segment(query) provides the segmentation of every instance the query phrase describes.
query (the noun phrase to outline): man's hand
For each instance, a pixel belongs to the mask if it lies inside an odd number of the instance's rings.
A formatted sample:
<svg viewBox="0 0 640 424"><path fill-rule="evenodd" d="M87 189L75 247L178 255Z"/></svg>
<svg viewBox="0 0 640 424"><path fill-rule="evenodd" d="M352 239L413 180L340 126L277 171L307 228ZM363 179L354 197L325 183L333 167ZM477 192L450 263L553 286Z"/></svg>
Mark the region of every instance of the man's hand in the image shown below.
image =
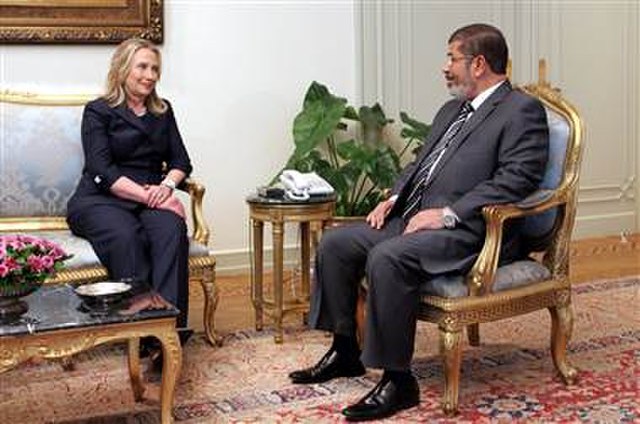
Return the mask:
<svg viewBox="0 0 640 424"><path fill-rule="evenodd" d="M372 212L370 212L366 218L366 222L374 229L380 229L384 224L385 218L389 213L394 203L394 201L390 199L382 201L376 206Z"/></svg>
<svg viewBox="0 0 640 424"><path fill-rule="evenodd" d="M403 233L404 234L410 234L421 230L434 229L440 229L444 228L443 217L444 208L437 209L429 209L423 210L415 214L409 221Z"/></svg>

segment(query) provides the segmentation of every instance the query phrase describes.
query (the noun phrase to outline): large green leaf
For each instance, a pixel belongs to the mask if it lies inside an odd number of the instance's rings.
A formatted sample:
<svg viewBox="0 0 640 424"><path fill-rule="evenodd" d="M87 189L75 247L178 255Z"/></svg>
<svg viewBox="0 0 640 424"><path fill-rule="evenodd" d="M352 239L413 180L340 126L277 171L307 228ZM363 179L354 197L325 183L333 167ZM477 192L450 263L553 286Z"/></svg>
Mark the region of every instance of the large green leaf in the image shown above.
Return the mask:
<svg viewBox="0 0 640 424"><path fill-rule="evenodd" d="M402 130L402 134L406 134L403 136L412 136L419 139L424 140L428 135L430 131L431 126L415 119L410 117L406 112L401 111L400 114L401 121L406 125Z"/></svg>
<svg viewBox="0 0 640 424"><path fill-rule="evenodd" d="M357 112L356 112L355 108L349 105L345 110L343 117L346 119L352 120L359 121L360 119Z"/></svg>
<svg viewBox="0 0 640 424"><path fill-rule="evenodd" d="M314 81L306 92L303 109L296 117L293 124L293 134L295 146L294 156L299 157L306 155L308 152L316 148L329 137L331 136L338 126L345 111L347 102L345 98L338 97L330 93L326 87Z"/></svg>
<svg viewBox="0 0 640 424"><path fill-rule="evenodd" d="M315 81L313 81L308 88L304 98L303 104L303 108L307 107L309 103L312 103L318 101L322 101L327 98L334 97L330 92L327 87Z"/></svg>
<svg viewBox="0 0 640 424"><path fill-rule="evenodd" d="M398 154L388 146L383 146L375 152L375 158L372 159L367 170L367 176L373 185L381 189L390 188L393 184L401 169Z"/></svg>

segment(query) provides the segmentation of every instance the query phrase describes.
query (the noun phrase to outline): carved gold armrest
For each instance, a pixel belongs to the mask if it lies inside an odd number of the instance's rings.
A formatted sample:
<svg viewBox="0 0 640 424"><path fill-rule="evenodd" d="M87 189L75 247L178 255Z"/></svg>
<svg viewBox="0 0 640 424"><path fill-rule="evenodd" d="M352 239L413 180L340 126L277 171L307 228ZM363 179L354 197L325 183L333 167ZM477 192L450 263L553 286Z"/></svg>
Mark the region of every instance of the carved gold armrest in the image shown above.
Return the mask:
<svg viewBox="0 0 640 424"><path fill-rule="evenodd" d="M191 178L187 178L178 188L181 190L186 192L190 195L191 203L191 208L193 227L193 239L200 243L207 245L210 235L210 231L203 214L203 197L206 189L203 185Z"/></svg>
<svg viewBox="0 0 640 424"><path fill-rule="evenodd" d="M541 213L558 206L566 203L566 198L561 191L554 190L538 190L518 203L484 206L482 211L486 224L486 232L484 244L479 256L467 278L470 296L477 296L487 293L491 293L500 256L500 251L504 224L507 220Z"/></svg>

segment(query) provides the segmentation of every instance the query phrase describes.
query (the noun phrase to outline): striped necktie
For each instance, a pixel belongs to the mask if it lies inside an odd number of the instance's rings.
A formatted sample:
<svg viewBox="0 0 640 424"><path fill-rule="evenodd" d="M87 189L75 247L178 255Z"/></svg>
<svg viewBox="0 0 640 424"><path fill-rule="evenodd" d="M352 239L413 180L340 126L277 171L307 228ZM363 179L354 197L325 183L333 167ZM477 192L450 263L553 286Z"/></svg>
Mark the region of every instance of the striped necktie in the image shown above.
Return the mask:
<svg viewBox="0 0 640 424"><path fill-rule="evenodd" d="M465 102L462 107L458 115L432 150L422 161L419 169L414 176L412 180L411 191L406 201L406 205L403 211L402 218L409 218L416 212L420 205L424 187L430 176L436 163L458 133L467 119L473 108L470 102Z"/></svg>

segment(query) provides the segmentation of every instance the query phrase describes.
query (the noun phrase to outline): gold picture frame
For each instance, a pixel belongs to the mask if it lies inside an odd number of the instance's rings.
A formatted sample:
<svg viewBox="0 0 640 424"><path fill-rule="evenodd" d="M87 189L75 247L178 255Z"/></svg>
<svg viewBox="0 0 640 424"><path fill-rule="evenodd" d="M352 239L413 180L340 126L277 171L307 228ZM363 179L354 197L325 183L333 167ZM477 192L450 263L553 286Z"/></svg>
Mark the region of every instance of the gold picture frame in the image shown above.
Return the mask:
<svg viewBox="0 0 640 424"><path fill-rule="evenodd" d="M148 39L159 44L163 42L163 0L0 0L0 43L117 43L134 36Z"/></svg>

